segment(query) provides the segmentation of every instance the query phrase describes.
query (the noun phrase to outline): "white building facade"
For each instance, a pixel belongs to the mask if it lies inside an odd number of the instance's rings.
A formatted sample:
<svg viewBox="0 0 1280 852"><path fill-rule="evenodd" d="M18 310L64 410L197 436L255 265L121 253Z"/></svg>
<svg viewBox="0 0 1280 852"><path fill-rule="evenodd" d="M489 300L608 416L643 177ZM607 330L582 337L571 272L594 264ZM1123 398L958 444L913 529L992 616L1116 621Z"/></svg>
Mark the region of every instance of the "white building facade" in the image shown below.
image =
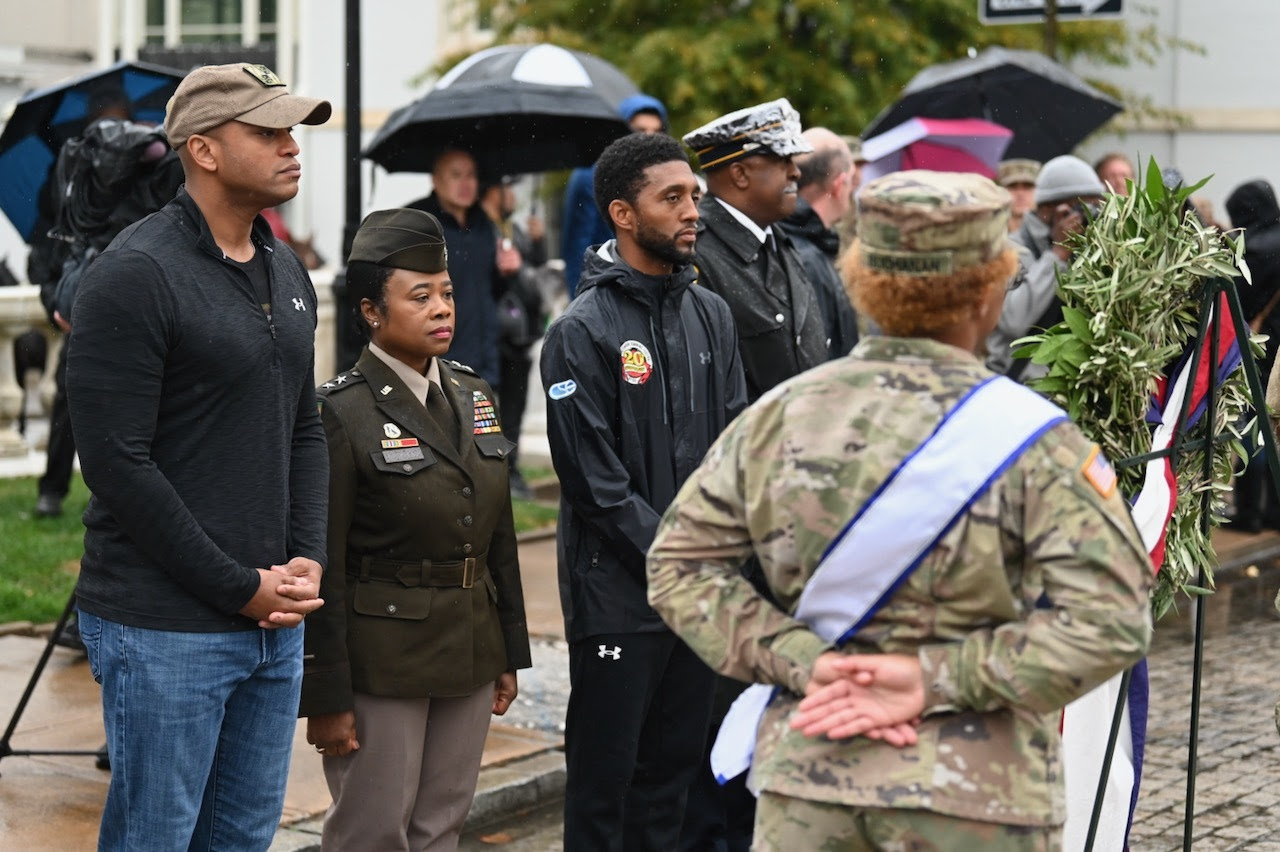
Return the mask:
<svg viewBox="0 0 1280 852"><path fill-rule="evenodd" d="M37 15L25 0L0 0L0 121L21 93L121 59L149 58L150 52L211 42L257 49L295 92L331 100L335 116L321 128L298 128L304 173L299 196L282 210L295 235L314 238L319 253L331 263L340 261L345 213L345 72L346 4L343 0L42 0ZM1135 159L1155 156L1162 166L1177 166L1190 181L1215 175L1204 191L1224 220L1222 201L1236 185L1253 178L1280 179L1280 65L1272 61L1276 33L1280 32L1280 4L1272 0L1233 0L1225 5L1205 0L1160 0L1155 21L1161 32L1202 45L1204 56L1182 51L1165 52L1154 67L1079 69L1151 97L1156 105L1182 112L1188 123L1138 126L1121 116L1113 131L1090 139L1078 153L1090 161L1105 151L1121 150ZM493 33L477 27L474 0L362 0L362 136L366 141L392 111L422 94L430 84L429 70L445 57L484 47ZM360 211L403 204L427 193L430 183L426 175L388 174L364 162ZM0 217L0 254L21 277L25 268L25 246L4 217ZM1138 15L1133 23L1144 25L1152 19Z"/></svg>
<svg viewBox="0 0 1280 852"><path fill-rule="evenodd" d="M1112 149L1126 153L1136 163L1154 156L1161 167L1177 167L1190 184L1214 175L1201 194L1211 199L1219 222L1228 223L1223 203L1235 186L1260 177L1280 188L1280 64L1274 60L1280 45L1280 4L1272 0L1162 0L1148 5L1158 13L1155 22L1161 33L1202 46L1204 55L1182 50L1164 53L1153 66L1137 64L1127 69L1077 69L1109 80L1123 88L1150 96L1156 106L1178 111L1186 118L1186 124L1169 123L1140 127L1122 116L1112 125L1117 129L1087 141L1079 153L1089 161Z"/></svg>
<svg viewBox="0 0 1280 852"><path fill-rule="evenodd" d="M281 209L296 236L314 238L317 251L332 264L341 258L345 206L345 143L346 3L342 0L43 0L37 16L25 0L0 0L0 121L6 118L12 103L25 92L126 59L177 65L187 48L202 56L201 45L235 51L242 48L273 68L296 93L328 99L335 109L331 121L319 128L301 127L296 131L304 171L299 196ZM367 141L395 108L405 105L429 88L428 71L444 57L484 47L492 34L478 28L471 0L363 0L360 4L362 69L362 137ZM426 175L387 174L364 162L360 211L400 205L426 194L430 183ZM20 277L24 277L26 248L8 221L0 215L0 255Z"/></svg>

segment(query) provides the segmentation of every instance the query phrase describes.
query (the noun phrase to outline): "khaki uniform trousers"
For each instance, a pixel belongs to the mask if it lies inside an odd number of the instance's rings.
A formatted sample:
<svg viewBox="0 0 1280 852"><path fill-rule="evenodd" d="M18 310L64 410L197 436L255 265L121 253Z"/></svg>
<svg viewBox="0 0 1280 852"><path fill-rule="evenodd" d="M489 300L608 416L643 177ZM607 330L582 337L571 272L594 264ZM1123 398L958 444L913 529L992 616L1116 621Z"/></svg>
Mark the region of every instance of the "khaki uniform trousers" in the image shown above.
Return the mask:
<svg viewBox="0 0 1280 852"><path fill-rule="evenodd" d="M325 816L321 848L326 852L451 852L458 847L459 835L473 800L494 697L494 685L487 682L468 697L405 699L354 694L358 749L345 757L323 757L324 774L334 801Z"/></svg>

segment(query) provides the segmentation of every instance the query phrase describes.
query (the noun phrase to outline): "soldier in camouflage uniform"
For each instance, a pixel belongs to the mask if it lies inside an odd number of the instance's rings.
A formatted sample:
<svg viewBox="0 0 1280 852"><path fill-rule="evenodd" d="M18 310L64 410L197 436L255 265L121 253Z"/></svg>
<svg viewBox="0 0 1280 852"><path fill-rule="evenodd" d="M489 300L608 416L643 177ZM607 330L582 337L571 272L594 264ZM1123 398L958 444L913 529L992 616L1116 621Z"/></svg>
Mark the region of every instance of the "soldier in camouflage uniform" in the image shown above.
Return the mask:
<svg viewBox="0 0 1280 852"><path fill-rule="evenodd" d="M760 796L753 849L1059 849L1064 809L1058 727L1061 707L1144 656L1150 638L1149 561L1107 464L1073 424L1063 420L1040 434L968 506L858 632L837 650L794 616L801 592L849 520L960 399L991 375L973 353L994 324L1017 260L1005 241L1009 194L977 175L902 172L873 181L859 193L859 240L844 268L857 308L880 324L887 336L864 338L847 358L820 366L770 391L731 425L665 514L648 559L649 597L658 612L712 667L729 676L779 686L758 727L750 780ZM758 556L776 608L739 575L738 568L751 554Z"/></svg>

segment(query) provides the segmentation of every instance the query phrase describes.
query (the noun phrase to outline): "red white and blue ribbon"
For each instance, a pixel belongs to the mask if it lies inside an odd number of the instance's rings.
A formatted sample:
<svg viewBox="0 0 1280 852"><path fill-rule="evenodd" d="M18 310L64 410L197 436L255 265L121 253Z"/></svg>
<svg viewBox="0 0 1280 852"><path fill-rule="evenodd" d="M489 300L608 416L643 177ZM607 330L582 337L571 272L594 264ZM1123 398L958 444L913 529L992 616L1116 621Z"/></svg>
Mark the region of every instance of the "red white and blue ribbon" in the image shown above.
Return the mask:
<svg viewBox="0 0 1280 852"><path fill-rule="evenodd" d="M1063 760L1067 799L1067 817L1064 829L1064 850L1083 849L1092 815L1107 737L1098 735L1099 730L1109 731L1120 689L1120 674L1066 707L1063 717ZM1211 378L1218 386L1242 363L1241 349L1230 319L1219 324L1217 352L1212 352L1208 334L1202 342L1195 376L1191 376L1192 351L1185 353L1168 378L1159 379L1146 421L1154 426L1151 444L1152 453L1170 449L1178 435L1179 418L1190 396L1188 414L1182 433L1190 430L1206 412ZM1119 736L1105 790L1103 806L1093 848L1099 852L1119 852L1126 847L1140 786L1147 720L1148 680L1145 659L1133 669ZM1178 497L1177 480L1171 457L1163 456L1146 462L1142 487L1132 504L1132 516L1157 573L1163 565L1168 524ZM1220 295L1209 324L1218 316L1230 318L1226 295Z"/></svg>

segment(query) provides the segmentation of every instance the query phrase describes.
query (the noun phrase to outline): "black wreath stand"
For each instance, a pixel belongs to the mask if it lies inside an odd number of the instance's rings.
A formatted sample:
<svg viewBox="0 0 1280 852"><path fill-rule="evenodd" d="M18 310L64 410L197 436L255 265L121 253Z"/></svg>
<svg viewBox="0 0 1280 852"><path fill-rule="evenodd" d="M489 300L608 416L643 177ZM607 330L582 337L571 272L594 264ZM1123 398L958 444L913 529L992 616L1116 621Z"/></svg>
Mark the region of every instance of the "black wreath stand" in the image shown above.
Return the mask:
<svg viewBox="0 0 1280 852"><path fill-rule="evenodd" d="M1224 320L1222 312L1213 310L1224 294L1230 314L1229 320L1239 342L1249 397L1258 418L1263 450L1271 478L1280 494L1280 453L1267 415L1264 386L1248 342L1250 330L1245 320L1235 282L1229 279L1212 279L1207 282L1201 297L1198 332L1192 351L1189 376L1197 376L1206 339L1211 353L1217 353ZM1189 852L1192 848L1201 690L1202 684L1206 595L1197 595L1194 604L1194 646L1183 849ZM1120 460L1115 466L1121 468L1144 464L1151 460L1168 457L1175 468L1180 455L1187 450L1204 449L1206 479L1212 479L1214 450L1221 437L1211 428L1217 404L1219 381L1216 368L1210 368L1206 399L1207 435L1193 440L1186 438L1185 426L1190 413L1191 393L1184 397L1173 442L1165 449ZM1085 846L1086 852L1092 851L1099 823L1107 779L1118 738L1132 673L1130 669L1123 674L1116 706L1112 719ZM1210 533L1211 494L1207 489L1201 496L1201 529L1207 539ZM1208 553L1198 569L1196 586L1206 587Z"/></svg>

